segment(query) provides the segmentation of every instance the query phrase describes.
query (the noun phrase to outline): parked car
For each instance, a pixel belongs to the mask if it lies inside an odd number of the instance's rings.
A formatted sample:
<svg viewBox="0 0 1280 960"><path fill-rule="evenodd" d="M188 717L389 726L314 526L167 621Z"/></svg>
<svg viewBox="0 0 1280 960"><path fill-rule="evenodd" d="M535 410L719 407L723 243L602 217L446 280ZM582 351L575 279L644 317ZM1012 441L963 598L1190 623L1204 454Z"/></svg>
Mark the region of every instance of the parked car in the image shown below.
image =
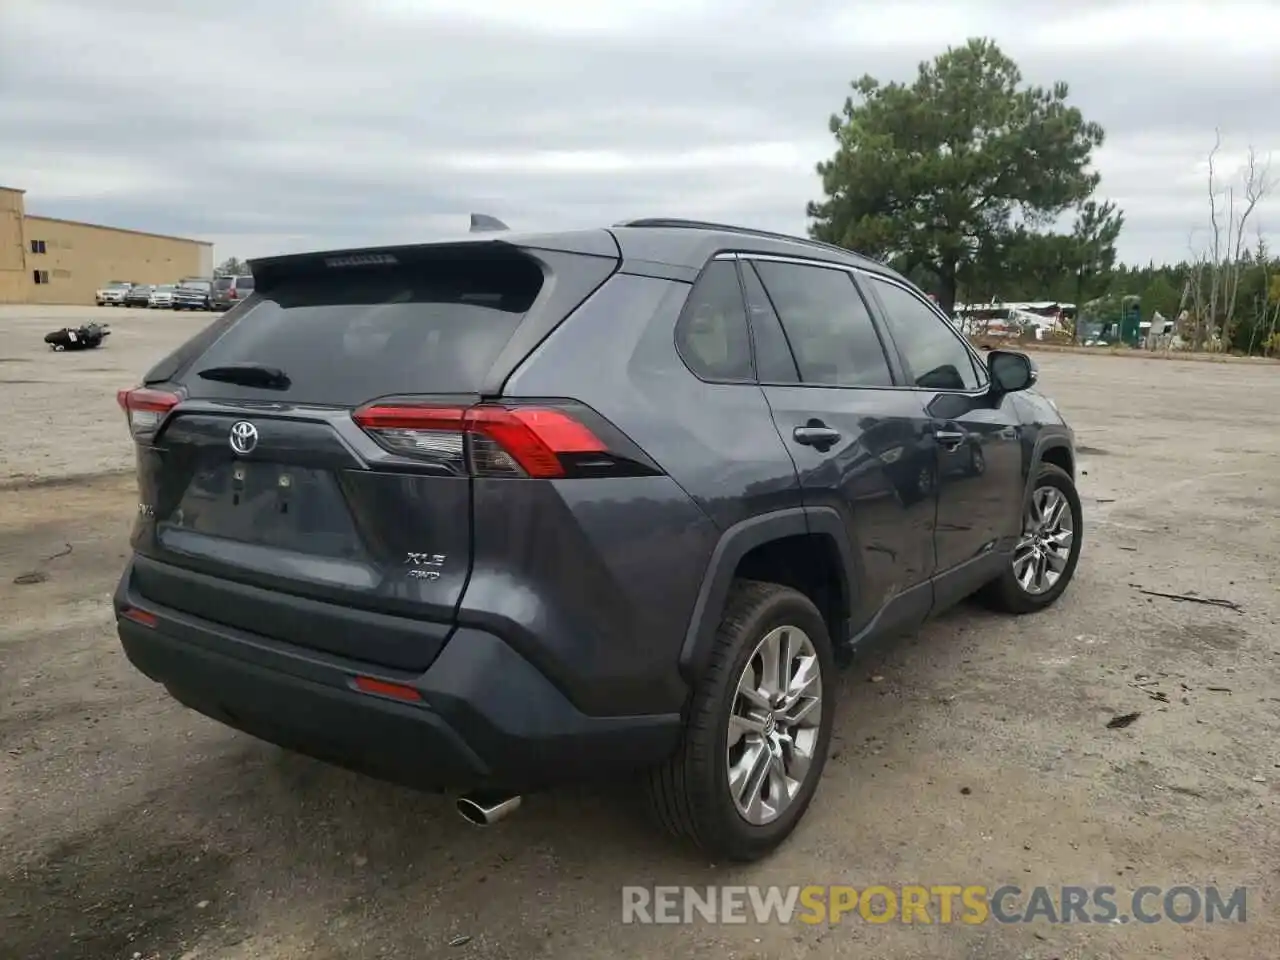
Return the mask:
<svg viewBox="0 0 1280 960"><path fill-rule="evenodd" d="M176 285L172 284L163 284L155 287L150 296L149 303L149 307L153 309L162 309L171 308L173 304L174 293L176 289Z"/></svg>
<svg viewBox="0 0 1280 960"><path fill-rule="evenodd" d="M815 796L833 732L837 650L909 630L976 591L996 609L1022 614L1049 608L1070 584L1082 548L1074 437L1022 352L976 352L922 292L883 264L816 241L689 221L643 220L604 229L532 236L479 234L463 241L255 260L256 294L174 351L119 397L136 449L141 497L130 556L113 599L119 636L130 662L188 707L266 740L404 784L459 791L458 812L474 823L493 823L518 807L521 793L570 780L641 773L658 820L716 860L759 859L790 835Z"/></svg>
<svg viewBox="0 0 1280 960"><path fill-rule="evenodd" d="M254 281L252 276L231 276L216 278L213 283L213 304L216 309L225 310L252 294L254 287Z"/></svg>
<svg viewBox="0 0 1280 960"><path fill-rule="evenodd" d="M154 285L144 284L133 284L125 294L123 301L124 305L130 307L145 307L149 306L151 296L155 288Z"/></svg>
<svg viewBox="0 0 1280 960"><path fill-rule="evenodd" d="M172 305L174 310L212 310L212 280L183 280L179 284L173 294Z"/></svg>
<svg viewBox="0 0 1280 960"><path fill-rule="evenodd" d="M129 291L133 286L130 282L118 281L111 281L105 286L97 290L95 294L96 306L122 306Z"/></svg>

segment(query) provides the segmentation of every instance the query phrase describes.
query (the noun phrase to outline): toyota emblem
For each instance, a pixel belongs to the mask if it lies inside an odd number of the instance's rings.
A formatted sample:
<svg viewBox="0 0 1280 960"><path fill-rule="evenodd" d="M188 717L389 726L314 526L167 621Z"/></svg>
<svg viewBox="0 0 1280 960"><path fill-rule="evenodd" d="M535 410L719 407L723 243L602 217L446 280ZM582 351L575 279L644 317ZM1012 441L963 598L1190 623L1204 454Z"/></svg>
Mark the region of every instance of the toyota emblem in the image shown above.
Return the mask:
<svg viewBox="0 0 1280 960"><path fill-rule="evenodd" d="M258 443L259 435L257 428L251 423L247 421L238 421L230 428L229 442L232 449L235 453L243 455L251 453Z"/></svg>

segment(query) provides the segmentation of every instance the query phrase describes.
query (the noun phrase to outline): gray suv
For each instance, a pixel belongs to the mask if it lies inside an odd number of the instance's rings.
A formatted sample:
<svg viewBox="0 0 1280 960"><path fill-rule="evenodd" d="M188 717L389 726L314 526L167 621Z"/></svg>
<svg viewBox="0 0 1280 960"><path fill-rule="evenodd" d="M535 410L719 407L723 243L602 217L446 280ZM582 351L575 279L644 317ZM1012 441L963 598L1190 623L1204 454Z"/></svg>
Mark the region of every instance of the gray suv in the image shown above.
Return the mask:
<svg viewBox="0 0 1280 960"><path fill-rule="evenodd" d="M460 813L487 824L517 808L521 794L570 780L640 774L659 821L715 858L761 858L792 832L818 788L834 723L837 656L878 635L904 632L972 593L1015 615L1047 608L1067 589L1080 555L1082 522L1072 430L1035 386L1036 366L1016 351L975 352L921 292L886 267L837 247L739 228L675 220L640 220L605 229L540 235L482 233L458 242L285 256L253 262L257 289L119 395L137 448L140 498L130 557L114 599L120 638L131 663L191 708L268 741L403 784L458 792Z"/></svg>
<svg viewBox="0 0 1280 960"><path fill-rule="evenodd" d="M233 306L239 301L246 298L252 294L254 287L254 281L252 276L225 276L214 279L212 289L212 304L214 309L221 310L226 310Z"/></svg>

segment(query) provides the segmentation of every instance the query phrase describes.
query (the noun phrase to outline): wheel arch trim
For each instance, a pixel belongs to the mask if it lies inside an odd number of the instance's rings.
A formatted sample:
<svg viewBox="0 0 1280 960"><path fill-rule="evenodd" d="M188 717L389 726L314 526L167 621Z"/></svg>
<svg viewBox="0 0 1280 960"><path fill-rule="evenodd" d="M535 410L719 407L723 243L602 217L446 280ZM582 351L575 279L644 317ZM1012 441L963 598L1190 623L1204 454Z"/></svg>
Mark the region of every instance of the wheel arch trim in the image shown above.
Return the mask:
<svg viewBox="0 0 1280 960"><path fill-rule="evenodd" d="M701 582L679 656L679 671L687 683L694 684L703 676L709 662L716 635L738 564L751 550L774 541L796 536L815 534L829 538L835 547L841 568L839 574L841 617L847 621L852 608L851 573L857 569L853 551L844 522L838 511L830 507L795 507L770 512L745 519L725 529L713 550ZM844 637L832 637L832 643L840 644Z"/></svg>
<svg viewBox="0 0 1280 960"><path fill-rule="evenodd" d="M1065 450L1070 457L1071 467L1068 473L1074 484L1078 470L1078 460L1071 437L1066 432L1043 432L1036 438L1029 461L1024 490L1025 497L1029 497L1041 465L1045 462L1045 453L1051 450Z"/></svg>

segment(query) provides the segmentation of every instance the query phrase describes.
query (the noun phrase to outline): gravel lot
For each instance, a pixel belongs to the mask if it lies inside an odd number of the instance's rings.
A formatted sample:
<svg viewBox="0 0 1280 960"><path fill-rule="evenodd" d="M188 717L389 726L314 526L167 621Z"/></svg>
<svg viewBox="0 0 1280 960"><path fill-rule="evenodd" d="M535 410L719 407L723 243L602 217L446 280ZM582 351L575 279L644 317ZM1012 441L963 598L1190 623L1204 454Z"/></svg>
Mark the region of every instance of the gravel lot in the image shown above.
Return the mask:
<svg viewBox="0 0 1280 960"><path fill-rule="evenodd" d="M35 479L96 476L132 467L133 454L128 443L121 444L124 417L115 401L116 390L136 385L143 372L217 314L110 308L0 306L0 409L21 412L21 419L0 430L0 487ZM43 341L44 334L64 326L75 326L92 321L106 324L112 332L99 349L75 352L54 352Z"/></svg>
<svg viewBox="0 0 1280 960"><path fill-rule="evenodd" d="M1279 943L1280 785L1280 490L1279 367L1042 354L1043 383L1075 425L1082 448L1086 543L1075 585L1047 615L1011 620L965 606L893 646L867 655L844 674L833 758L805 825L770 861L747 868L717 869L664 842L634 809L627 783L530 797L521 813L491 831L465 827L447 800L380 784L279 751L181 709L127 665L112 630L108 598L124 559L133 505L130 446L113 394L209 318L148 311L0 308L0 401L9 412L0 440L0 611L0 958L248 958L493 957L852 957L996 960L1170 957L1259 960ZM1247 924L962 925L716 926L622 926L623 884L762 884L1111 884L1123 895L1142 885L1249 886ZM103 350L53 355L40 340L45 331L96 313L114 327ZM1241 610L1143 595L1139 589L1232 600ZM1141 717L1126 729L1107 729L1110 718L1138 710Z"/></svg>

